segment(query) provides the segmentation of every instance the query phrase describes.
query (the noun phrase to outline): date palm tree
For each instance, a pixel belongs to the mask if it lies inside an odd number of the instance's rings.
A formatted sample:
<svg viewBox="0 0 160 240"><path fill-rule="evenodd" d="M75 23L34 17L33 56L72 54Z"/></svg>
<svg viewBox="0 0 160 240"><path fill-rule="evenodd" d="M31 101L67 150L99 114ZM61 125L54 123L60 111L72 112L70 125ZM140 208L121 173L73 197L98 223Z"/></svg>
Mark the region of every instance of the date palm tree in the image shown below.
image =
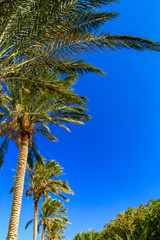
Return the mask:
<svg viewBox="0 0 160 240"><path fill-rule="evenodd" d="M29 143L34 135L37 133L40 133L52 141L56 141L57 139L51 131L50 126L57 125L62 127L69 131L69 127L65 126L64 122L82 124L90 118L86 111L85 103L85 99L81 98L75 94L73 99L67 98L63 98L56 93L55 96L45 93L41 91L31 91L29 92L24 90L20 91L17 88L15 84L9 83L7 93L2 96L2 103L0 107L0 117L1 123L0 125L1 137L5 137L1 147L1 163L7 147L8 139L15 141L19 148L19 154L14 188L13 197L12 207L7 240L17 239L17 234L19 219L22 198L25 172L28 154Z"/></svg>
<svg viewBox="0 0 160 240"><path fill-rule="evenodd" d="M48 200L44 199L43 203L42 204L42 212L39 213L40 220L37 227L39 232L41 226L43 227L42 236L41 240L44 240L46 232L47 229L47 237L51 239L54 239L51 237L56 237L60 234L62 234L62 229L66 229L66 224L70 224L67 219L67 215L65 214L67 210L66 208L65 210L63 203L56 199L53 199L49 198ZM33 219L26 224L25 229L33 222Z"/></svg>
<svg viewBox="0 0 160 240"><path fill-rule="evenodd" d="M38 161L35 161L33 169L28 166L26 171L27 173L27 177L26 175L25 181L27 184L26 188L27 186L26 195L27 197L33 195L34 205L34 209L33 230L33 240L36 240L37 236L37 231L38 211L38 203L42 196L45 198L49 198L50 193L51 194L55 194L67 201L68 201L68 198L62 193L66 193L73 194L73 193L68 184L68 182L59 179L60 176L63 175L63 169L56 161L52 160L46 161L46 163L42 157L40 164Z"/></svg>
<svg viewBox="0 0 160 240"><path fill-rule="evenodd" d="M107 48L113 50L124 48L142 51L143 50L151 50L160 51L160 44L146 39L124 35L113 35L106 33L99 32L100 27L119 15L114 12L99 12L98 9L118 1L119 0L77 0L24 0L0 0L0 20L1 24L0 29L0 82L2 82L3 78L7 75L27 68L32 69L36 66L42 69L44 67L49 67L55 70L62 67L67 68L68 65L73 66L79 61L80 56L85 52L94 50Z"/></svg>
<svg viewBox="0 0 160 240"><path fill-rule="evenodd" d="M58 222L54 222L51 226L46 229L46 240L60 240L65 239L64 237L64 233L63 229L66 229L66 227L63 223L63 226L62 223Z"/></svg>
<svg viewBox="0 0 160 240"><path fill-rule="evenodd" d="M100 240L101 238L101 233L97 231L96 232L93 228L93 230L90 229L85 232L84 230L82 233L80 233L76 234L76 235L73 240Z"/></svg>
<svg viewBox="0 0 160 240"><path fill-rule="evenodd" d="M35 100L37 97L37 93L41 95L39 101L43 101L44 98L46 102L48 94L50 101L55 100L59 102L63 105L63 103L67 105L73 104L82 105L86 106L86 98L81 97L74 93L72 86L76 83L77 79L77 74L72 72L68 73L69 74L63 76L60 80L61 74L60 72L52 72L49 70L45 70L43 71L35 72L34 76L31 71L27 71L27 77L28 81L23 81L23 77L20 76L18 80L16 78L13 84L12 78L8 78L6 81L7 85L9 88L9 95L13 95L17 104L23 105L23 98L30 97L34 96ZM0 149L0 170L6 155L8 148L8 138L6 137L3 142ZM29 152L33 153L37 160L41 158L38 152L38 149L36 145L35 137L30 139ZM4 99L3 104L7 104L6 97L8 101L9 100L8 96L5 92L4 96L2 95L0 96ZM35 78L40 78L36 84ZM46 82L47 88L43 83ZM63 124L62 127L66 127ZM70 130L67 127L66 130ZM3 105L1 108L3 109ZM1 133L1 137L3 137L2 135ZM33 163L33 159L32 160Z"/></svg>

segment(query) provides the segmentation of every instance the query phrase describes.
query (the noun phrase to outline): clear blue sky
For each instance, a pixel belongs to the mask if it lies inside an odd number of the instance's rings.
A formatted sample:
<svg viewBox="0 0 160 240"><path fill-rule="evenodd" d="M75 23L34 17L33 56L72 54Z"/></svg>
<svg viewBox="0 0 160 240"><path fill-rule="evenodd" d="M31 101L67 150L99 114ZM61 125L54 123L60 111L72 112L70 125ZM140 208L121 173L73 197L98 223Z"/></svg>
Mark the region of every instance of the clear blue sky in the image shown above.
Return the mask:
<svg viewBox="0 0 160 240"><path fill-rule="evenodd" d="M68 211L69 219L72 224L65 233L67 240L71 240L75 234L89 228L94 228L97 230L102 230L105 223L115 217L118 212L124 211L130 206L137 207L140 203L144 203L151 198L159 198L160 194L160 83L160 54L156 53L144 52L142 53L124 50L115 52L108 51L95 53L86 56L88 60L95 65L102 68L108 74L106 77L94 75L86 75L80 78L79 82L76 86L76 92L89 98L89 111L93 118L91 121L84 126L70 126L71 134L62 129L55 128L55 133L59 139L59 143L52 143L40 137L39 145L42 153L48 159L55 159L63 166L66 174L65 179L69 181L71 187L74 191L76 195L70 197L70 202L66 204ZM111 23L107 25L105 30L117 34L127 34L149 38L156 41L160 41L160 30L159 26L160 18L159 12L160 8L160 0L149 1L143 0L126 0L108 9L116 10L120 13L120 17L116 19ZM0 184L1 188L0 201L1 224L0 225L0 239L6 239L12 196L8 196L8 192L12 184L10 180L13 175L12 168L16 168L17 155L18 153L14 145L11 144L4 167L0 173ZM25 231L24 226L27 221L32 218L33 212L32 199L27 200L24 195L19 230L19 240L32 240L32 227Z"/></svg>

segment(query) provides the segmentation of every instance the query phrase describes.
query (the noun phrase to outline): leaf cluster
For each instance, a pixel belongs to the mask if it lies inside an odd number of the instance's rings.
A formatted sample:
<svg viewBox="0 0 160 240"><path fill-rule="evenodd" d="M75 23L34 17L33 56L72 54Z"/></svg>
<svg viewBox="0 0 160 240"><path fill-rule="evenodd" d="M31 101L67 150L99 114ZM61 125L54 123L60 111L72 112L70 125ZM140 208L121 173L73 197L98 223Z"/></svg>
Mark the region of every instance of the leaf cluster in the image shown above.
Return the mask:
<svg viewBox="0 0 160 240"><path fill-rule="evenodd" d="M70 224L68 221L66 213L67 209L65 208L63 203L56 199L52 199L51 196L53 194L58 196L64 200L68 201L68 199L65 195L66 193L73 194L73 191L71 190L67 181L61 180L59 178L63 173L63 169L56 161L52 160L46 161L42 157L41 162L35 161L33 169L28 166L27 167L25 180L26 186L25 185L26 191L26 197L33 195L34 203L38 204L38 203L42 196L43 196L42 210L39 214L39 222L37 226L38 232L40 232L40 226L43 226L46 232L46 238L51 240L52 239L62 239L63 235L63 229L66 229L66 224ZM33 222L33 219L26 224L25 229Z"/></svg>
<svg viewBox="0 0 160 240"><path fill-rule="evenodd" d="M158 199L156 200L151 200L146 203L148 204L142 204L136 209L132 207L130 207L125 211L121 213L118 214L115 219L112 219L109 223L105 224L104 229L104 230L100 232L96 232L95 230L90 230L90 228L87 232L83 231L82 233L75 234L77 235L72 239L75 240L159 240L160 238L160 200Z"/></svg>
<svg viewBox="0 0 160 240"><path fill-rule="evenodd" d="M72 239L75 240L101 240L100 236L101 238L101 236L100 232L94 230L94 229L92 230L90 229L85 232L84 230L82 233L75 234L77 235Z"/></svg>
<svg viewBox="0 0 160 240"><path fill-rule="evenodd" d="M160 51L160 44L141 38L123 35L114 35L107 33L100 32L100 27L118 16L118 14L114 12L101 12L99 9L110 4L117 2L116 0L86 0L88 1L80 0L48 0L5 0L7 1L0 0L0 20L1 24L0 29L0 63L1 74L3 77L11 73L16 73L25 67L33 70L33 66L40 69L49 68L54 71L58 69L62 71L68 69L80 72L91 71L99 73L103 73L103 72L78 58L85 52L101 49L103 50L107 48L113 50L124 48L133 49L140 51L145 50L149 50Z"/></svg>
<svg viewBox="0 0 160 240"><path fill-rule="evenodd" d="M159 240L160 238L160 201L158 200L151 200L144 205L142 204L136 209L132 207L128 208L129 209L123 212L124 213L119 213L116 218L112 220L107 224L106 223L105 228L102 232L102 239L111 240L122 240L120 239L127 240L133 239L144 240Z"/></svg>
<svg viewBox="0 0 160 240"><path fill-rule="evenodd" d="M26 195L27 197L33 195L34 201L39 201L42 196L45 198L49 198L49 194L54 194L58 196L67 201L68 201L68 199L64 194L64 193L73 194L73 191L71 190L67 181L60 180L59 177L64 174L63 173L63 169L56 161L52 160L45 161L43 157L40 164L37 160L34 164L34 168L32 169L28 166L26 171L27 173L25 180L27 184L26 188Z"/></svg>
<svg viewBox="0 0 160 240"><path fill-rule="evenodd" d="M54 73L44 73L44 79L47 79L48 75L50 76L50 82L52 82L52 87L54 84L54 90L48 91L43 91L35 87L31 91L28 85L24 85L20 87L18 83L16 84L11 81L6 82L7 89L5 94L1 95L0 116L1 123L0 128L1 138L5 138L3 142L0 149L0 161L2 165L8 147L8 139L14 140L19 147L21 139L21 134L27 134L30 139L30 148L29 155L29 159L33 158L33 152L40 160L40 156L36 147L34 139L32 140L33 135L37 134L41 134L54 142L58 140L52 132L55 125L62 127L68 131L70 131L68 127L64 123L70 123L83 124L91 118L87 113L86 102L86 98L79 96L72 91L71 86L75 81L75 78L70 78L58 80Z"/></svg>

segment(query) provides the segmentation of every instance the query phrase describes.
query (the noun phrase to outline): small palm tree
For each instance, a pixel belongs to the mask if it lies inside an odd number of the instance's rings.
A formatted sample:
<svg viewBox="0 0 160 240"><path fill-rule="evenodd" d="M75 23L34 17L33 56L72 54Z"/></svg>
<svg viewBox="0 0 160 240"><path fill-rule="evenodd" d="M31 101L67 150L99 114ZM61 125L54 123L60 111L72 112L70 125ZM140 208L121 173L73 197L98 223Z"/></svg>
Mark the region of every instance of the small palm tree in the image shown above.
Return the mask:
<svg viewBox="0 0 160 240"><path fill-rule="evenodd" d="M46 231L47 229L47 236L50 237L50 238L55 236L56 237L60 234L62 234L62 229L66 229L65 223L66 224L70 224L67 219L67 215L63 213L66 213L67 209L65 209L63 203L56 199L53 199L49 198L48 200L44 199L43 203L42 204L42 212L39 214L40 220L37 227L38 227L38 231L40 230L40 226L43 226L42 237L41 239L44 240ZM33 220L30 220L26 225L25 229L26 228L27 228Z"/></svg>
<svg viewBox="0 0 160 240"><path fill-rule="evenodd" d="M63 174L63 169L56 161L52 160L45 162L44 159L41 159L41 163L35 162L34 167L32 170L28 165L27 170L27 175L25 179L26 182L28 186L26 191L26 195L27 197L33 195L34 203L34 211L33 232L33 240L36 240L37 236L37 230L38 210L38 204L41 197L48 198L50 194L55 194L67 201L68 201L68 198L62 193L66 193L73 194L72 190L69 187L68 182L58 179L56 178Z"/></svg>
<svg viewBox="0 0 160 240"><path fill-rule="evenodd" d="M101 239L100 236L100 232L96 231L93 229L94 230L89 229L88 231L87 229L87 232L84 231L81 233L76 234L76 235L73 240L100 240Z"/></svg>
<svg viewBox="0 0 160 240"><path fill-rule="evenodd" d="M66 226L63 224L59 222L54 222L51 226L46 229L46 240L60 240L64 239L64 233L63 229L66 229Z"/></svg>
<svg viewBox="0 0 160 240"><path fill-rule="evenodd" d="M27 161L29 144L32 138L35 133L40 133L49 139L53 141L57 140L55 136L51 133L50 126L53 125L57 125L62 127L69 131L68 127L64 126L64 122L82 124L90 118L88 114L86 114L85 100L82 97L80 100L79 96L74 95L74 99L67 98L63 98L56 93L55 96L49 94L47 95L40 91L34 91L26 92L25 90L19 91L14 84L9 84L7 92L2 98L2 104L0 107L0 117L1 123L0 125L1 137L5 137L1 147L1 156L0 160L2 165L5 150L6 152L8 140L11 139L16 142L19 148L19 155L14 188L12 208L8 234L8 239L17 239L17 234L19 219L22 198L26 165Z"/></svg>

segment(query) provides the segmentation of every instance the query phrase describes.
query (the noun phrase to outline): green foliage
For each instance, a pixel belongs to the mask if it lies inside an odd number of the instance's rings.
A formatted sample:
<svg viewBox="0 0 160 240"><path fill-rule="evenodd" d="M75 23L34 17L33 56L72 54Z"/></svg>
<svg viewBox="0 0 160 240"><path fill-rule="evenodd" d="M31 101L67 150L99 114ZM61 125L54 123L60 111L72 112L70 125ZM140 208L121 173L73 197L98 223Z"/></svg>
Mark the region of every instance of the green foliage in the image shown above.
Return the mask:
<svg viewBox="0 0 160 240"><path fill-rule="evenodd" d="M62 203L58 200L49 198L48 200L44 200L43 204L42 205L42 212L39 214L40 220L38 228L41 226L39 225L46 225L48 229L48 235L51 235L52 232L52 236L53 238L54 234L56 235L57 230L66 229L66 224L70 224L68 221L66 213L68 209L64 208L64 204Z"/></svg>
<svg viewBox="0 0 160 240"><path fill-rule="evenodd" d="M43 158L39 151L35 137L33 136L31 140L30 141L29 147L28 156L27 160L28 166L30 169L33 169L34 165L33 167L34 164L35 158L37 162L41 164L43 163Z"/></svg>
<svg viewBox="0 0 160 240"><path fill-rule="evenodd" d="M59 178L63 173L63 169L56 161L52 160L46 161L42 158L40 163L37 161L35 161L33 169L31 169L28 165L26 172L27 172L25 180L26 184L26 195L27 197L33 195L34 201L39 201L42 196L46 197L44 198L49 198L49 195L52 194L58 195L60 197L68 201L68 198L63 194L66 193L73 194L72 190L71 190L67 181L61 180Z"/></svg>
<svg viewBox="0 0 160 240"><path fill-rule="evenodd" d="M127 240L133 239L144 240L159 240L160 238L160 200L151 200L145 205L142 204L136 209L132 207L128 208L128 210L118 214L116 218L116 219L111 220L109 223L105 225L105 228L102 232L102 239L107 240L122 240L120 239Z"/></svg>
<svg viewBox="0 0 160 240"><path fill-rule="evenodd" d="M18 147L20 143L20 136L23 134L27 134L30 139L30 143L29 160L31 161L33 154L33 152L37 159L40 159L40 156L36 146L36 140L31 138L37 133L40 133L52 141L56 141L57 139L54 135L51 130L51 126L57 125L63 128L70 132L69 127L64 124L69 123L84 124L84 122L89 120L90 116L85 112L87 111L86 104L86 98L78 96L79 95L73 93L71 86L76 80L72 78L68 78L65 82L62 78L62 80L58 80L54 76L52 79L54 86L55 91L50 92L42 91L35 87L29 89L27 85L20 87L18 83L7 81L7 90L5 94L1 95L0 116L1 123L0 125L1 137L4 137L4 141L2 144L0 151L0 162L2 166L4 159L6 151L7 153L8 140L6 139L10 139L16 142ZM46 77L46 75L43 76L46 81L47 81L48 72ZM32 149L32 153L30 152Z"/></svg>
<svg viewBox="0 0 160 240"><path fill-rule="evenodd" d="M65 207L64 209L64 204L59 201L60 200L48 198L47 201L45 198L42 204L42 210L39 214L39 218L40 218L37 228L38 228L38 232L40 232L40 227L43 226L45 227L46 231L46 239L62 239L63 235L63 229L67 229L66 224L70 224L70 223L67 218L66 211L67 213L67 209ZM25 230L33 221L34 220L29 220L31 221L28 221L25 227Z"/></svg>
<svg viewBox="0 0 160 240"><path fill-rule="evenodd" d="M5 157L6 153L7 155L8 149L9 140L6 136L5 139L4 138L2 145L1 143L0 152L0 168L1 170Z"/></svg>
<svg viewBox="0 0 160 240"><path fill-rule="evenodd" d="M91 71L100 73L101 71L90 65L87 66L84 62L78 62L83 53L94 50L107 48L113 50L124 48L139 50L151 50L160 51L160 44L144 39L136 37L111 35L107 33L100 32L99 30L101 26L118 16L118 14L114 12L99 12L98 9L113 3L118 2L118 0L86 0L88 1L80 0L30 0L11 0L0 0L0 20L1 24L0 29L0 46L1 78L11 73L14 73L22 69L33 68L37 67L41 69L49 67L54 71L58 69L62 71L68 69L80 72L84 69ZM81 67L76 67L75 65L79 65Z"/></svg>
<svg viewBox="0 0 160 240"><path fill-rule="evenodd" d="M90 229L86 232L84 231L81 233L76 234L76 235L73 240L101 240L100 236L101 238L101 236L100 232L94 230L90 230Z"/></svg>
<svg viewBox="0 0 160 240"><path fill-rule="evenodd" d="M136 209L132 207L130 207L125 211L123 213L119 213L116 217L116 218L111 220L109 223L105 224L105 229L101 232L96 232L93 230L88 230L87 232L83 231L82 233L78 233L73 239L74 240L160 240L160 201L159 199L157 200L151 200L144 205L142 204Z"/></svg>
<svg viewBox="0 0 160 240"><path fill-rule="evenodd" d="M60 222L54 221L54 223L52 223L50 227L47 227L46 232L46 240L60 240L65 239L64 234L63 228L64 229L66 229L66 227L63 223L63 226Z"/></svg>
<svg viewBox="0 0 160 240"><path fill-rule="evenodd" d="M65 224L69 224L67 217L64 213L67 211L64 206L59 200L55 199L54 200L50 198L50 195L55 194L68 202L68 198L64 195L67 193L73 194L72 190L71 190L67 181L61 180L59 178L63 173L63 169L57 162L53 160L45 161L44 158L41 158L41 162L35 161L33 168L30 168L29 165L27 167L25 180L26 184L26 197L33 195L34 203L38 204L38 203L43 195L44 199L42 206L42 211L39 215L40 219L38 226L38 232L41 225L43 225L45 230L47 230L47 239L60 239L63 235L63 229L66 228ZM34 221L32 219L26 224L25 229Z"/></svg>

